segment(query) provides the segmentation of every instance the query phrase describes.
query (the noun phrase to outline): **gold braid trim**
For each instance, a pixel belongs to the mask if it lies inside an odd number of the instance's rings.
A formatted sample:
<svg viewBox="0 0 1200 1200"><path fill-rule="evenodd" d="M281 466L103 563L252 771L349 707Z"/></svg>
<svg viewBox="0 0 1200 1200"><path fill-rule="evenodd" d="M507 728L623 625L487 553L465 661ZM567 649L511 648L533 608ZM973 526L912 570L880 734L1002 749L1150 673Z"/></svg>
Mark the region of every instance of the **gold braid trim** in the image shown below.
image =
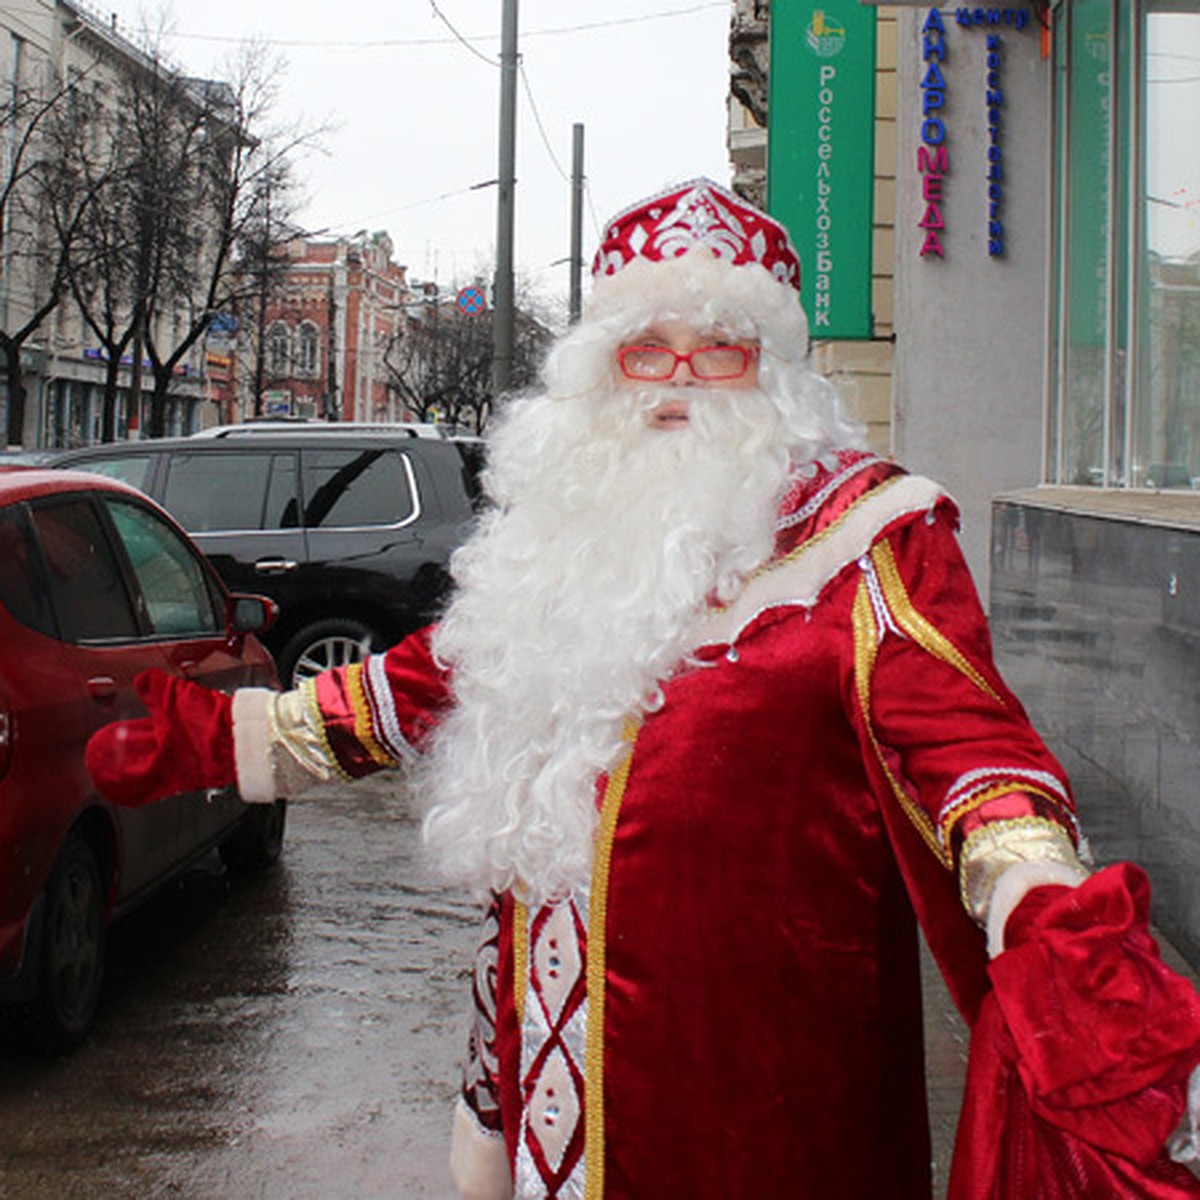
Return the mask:
<svg viewBox="0 0 1200 1200"><path fill-rule="evenodd" d="M604 1193L604 1044L607 898L612 849L618 815L628 781L639 723L630 717L625 724L621 737L631 745L628 753L610 775L601 807L600 822L596 837L589 905L586 972L588 1005L585 1051L585 1200L602 1200Z"/></svg>
<svg viewBox="0 0 1200 1200"><path fill-rule="evenodd" d="M1003 706L1002 698L963 653L915 608L901 578L889 542L883 538L872 547L871 556L889 610L904 633L930 654L961 672L977 687Z"/></svg>
<svg viewBox="0 0 1200 1200"><path fill-rule="evenodd" d="M1057 809L1062 809L1062 799L1047 789L1024 779L1001 780L954 807L944 818L941 830L941 838L947 852L951 852L954 831L964 818L993 799L1019 792L1040 797Z"/></svg>
<svg viewBox="0 0 1200 1200"><path fill-rule="evenodd" d="M341 765L329 741L324 717L317 697L315 680L311 677L301 681L298 687L310 734L320 748L321 752L332 770L341 780L350 781L354 778Z"/></svg>
<svg viewBox="0 0 1200 1200"><path fill-rule="evenodd" d="M383 767L394 767L398 765L397 760L382 748L375 737L374 724L363 680L364 668L362 663L354 663L347 668L345 677L354 719L355 736L374 762Z"/></svg>
<svg viewBox="0 0 1200 1200"><path fill-rule="evenodd" d="M519 1028L523 1026L528 980L529 946L529 926L530 914L527 906L514 898L512 919L513 923L513 972L514 1002Z"/></svg>
<svg viewBox="0 0 1200 1200"><path fill-rule="evenodd" d="M906 476L896 475L879 482L876 486L855 499L827 526L796 546L787 554L758 568L751 577L777 568L808 552L833 535L850 517L853 512L869 498L874 501L890 488L895 486Z"/></svg>
<svg viewBox="0 0 1200 1200"><path fill-rule="evenodd" d="M929 847L948 869L952 869L952 861L947 849L942 845L930 817L907 793L889 769L874 731L871 719L871 679L877 652L877 631L866 578L860 580L852 611L855 659L855 679L856 691L865 726L878 761L902 810L907 815Z"/></svg>
<svg viewBox="0 0 1200 1200"><path fill-rule="evenodd" d="M989 908L998 879L1011 867L1019 863L1055 863L1079 872L1081 878L1087 874L1076 854L1073 838L1062 825L1046 817L1026 816L986 824L975 830L965 839L960 855L959 877L962 900L968 912L982 925L986 925Z"/></svg>
<svg viewBox="0 0 1200 1200"><path fill-rule="evenodd" d="M756 568L747 576L746 583L787 566L802 556L808 555L818 546L837 532L866 500L877 502L879 496L909 476L897 475L884 480L857 498L826 527L807 539L801 542L785 555L770 560ZM717 613L726 611L737 600L731 600L726 604L713 607L712 612Z"/></svg>

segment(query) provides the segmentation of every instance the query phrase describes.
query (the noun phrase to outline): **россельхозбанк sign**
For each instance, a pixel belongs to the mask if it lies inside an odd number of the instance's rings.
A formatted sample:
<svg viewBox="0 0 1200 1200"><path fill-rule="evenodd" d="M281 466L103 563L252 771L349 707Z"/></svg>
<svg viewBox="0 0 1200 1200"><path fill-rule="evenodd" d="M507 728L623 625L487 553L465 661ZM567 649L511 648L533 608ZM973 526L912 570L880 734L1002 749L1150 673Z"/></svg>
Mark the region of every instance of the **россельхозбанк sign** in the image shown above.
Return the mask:
<svg viewBox="0 0 1200 1200"><path fill-rule="evenodd" d="M817 9L793 0L774 0L771 13L771 58L769 83L768 210L786 225L801 257L801 295L814 339L856 339L872 337L871 297L876 45L875 11L852 0L841 0Z"/></svg>

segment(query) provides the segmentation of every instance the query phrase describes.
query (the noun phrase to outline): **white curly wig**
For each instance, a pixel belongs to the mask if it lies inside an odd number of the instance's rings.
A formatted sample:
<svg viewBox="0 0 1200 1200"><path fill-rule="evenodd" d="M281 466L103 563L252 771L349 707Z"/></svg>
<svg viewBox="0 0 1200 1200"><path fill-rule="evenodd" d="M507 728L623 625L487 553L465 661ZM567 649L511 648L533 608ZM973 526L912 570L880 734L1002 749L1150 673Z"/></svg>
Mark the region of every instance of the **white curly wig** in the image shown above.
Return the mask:
<svg viewBox="0 0 1200 1200"><path fill-rule="evenodd" d="M860 430L844 417L833 387L807 367L807 323L794 290L755 265L732 266L700 248L668 262L634 261L596 284L583 320L555 345L544 367L545 392L510 402L491 435L485 486L494 505L451 563L458 589L435 636L434 651L452 669L456 704L436 733L420 778L433 803L424 830L435 860L449 877L484 890L519 886L530 901L544 901L586 884L590 875L597 777L619 761L625 718L654 710L664 682L687 661L697 623L714 596L727 601L772 553L777 505L793 474L825 454L861 443ZM652 324L669 318L762 345L757 389L689 388L689 421L682 431L649 429L645 416L669 391L660 385L634 387L617 376L614 352Z"/></svg>

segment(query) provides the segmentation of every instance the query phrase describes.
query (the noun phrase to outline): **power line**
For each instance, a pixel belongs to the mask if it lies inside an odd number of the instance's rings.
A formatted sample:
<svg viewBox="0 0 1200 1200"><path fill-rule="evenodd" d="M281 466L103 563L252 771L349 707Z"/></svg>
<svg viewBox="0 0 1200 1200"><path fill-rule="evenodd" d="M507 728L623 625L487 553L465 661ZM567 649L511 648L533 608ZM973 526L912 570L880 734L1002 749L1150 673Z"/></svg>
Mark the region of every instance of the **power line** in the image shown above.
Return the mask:
<svg viewBox="0 0 1200 1200"><path fill-rule="evenodd" d="M467 50L490 66L497 67L501 64L498 59L493 59L476 49L467 38L463 36L438 7L436 0L430 0L431 7L436 17L443 22L453 35L455 40L463 45Z"/></svg>
<svg viewBox="0 0 1200 1200"><path fill-rule="evenodd" d="M596 213L593 199L588 181L585 175L584 184L584 193L593 226L593 231L598 244L603 240L601 234L601 225Z"/></svg>
<svg viewBox="0 0 1200 1200"><path fill-rule="evenodd" d="M461 35L434 5L434 11L452 31L452 36L420 38L374 38L369 40L337 41L326 39L312 39L257 37L255 41L269 47L338 50L370 50L440 46L461 43L490 65L497 66L499 61L477 51L471 42L494 42L496 34L478 35ZM627 17L522 32L522 39L558 36L683 17L715 9L729 9L726 0L706 0L686 7ZM182 40L237 44L247 40L246 35L208 34L173 31L170 36Z"/></svg>
<svg viewBox="0 0 1200 1200"><path fill-rule="evenodd" d="M523 37L536 37L553 36L630 25L642 24L653 21L691 15L699 12L718 8L728 10L728 4L723 0L710 0L692 6L629 17L617 18L601 21L527 31L522 34Z"/></svg>
<svg viewBox="0 0 1200 1200"><path fill-rule="evenodd" d="M525 91L533 118L543 144L550 159L557 172L564 180L569 182L569 177L561 165L553 149L540 116L523 63L519 59L518 69Z"/></svg>
<svg viewBox="0 0 1200 1200"><path fill-rule="evenodd" d="M431 195L382 210L340 222L336 225L327 227L329 231L364 225L375 220L427 205L444 201L496 186L498 179L490 179L464 187Z"/></svg>

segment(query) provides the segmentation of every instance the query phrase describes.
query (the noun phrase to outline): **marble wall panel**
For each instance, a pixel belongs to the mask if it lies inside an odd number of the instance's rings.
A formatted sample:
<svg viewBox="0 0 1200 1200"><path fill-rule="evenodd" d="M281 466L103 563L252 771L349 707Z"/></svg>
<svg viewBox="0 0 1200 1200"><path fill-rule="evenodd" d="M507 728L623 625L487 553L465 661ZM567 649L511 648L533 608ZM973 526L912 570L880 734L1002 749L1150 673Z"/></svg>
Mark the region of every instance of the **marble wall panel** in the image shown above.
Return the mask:
<svg viewBox="0 0 1200 1200"><path fill-rule="evenodd" d="M1200 601L1200 532L1040 507L1023 502L997 500L992 511L990 615L998 665L1048 743L1070 773L1086 833L1099 864L1130 857L1145 867L1154 883L1156 924L1196 964L1200 964Z"/></svg>

